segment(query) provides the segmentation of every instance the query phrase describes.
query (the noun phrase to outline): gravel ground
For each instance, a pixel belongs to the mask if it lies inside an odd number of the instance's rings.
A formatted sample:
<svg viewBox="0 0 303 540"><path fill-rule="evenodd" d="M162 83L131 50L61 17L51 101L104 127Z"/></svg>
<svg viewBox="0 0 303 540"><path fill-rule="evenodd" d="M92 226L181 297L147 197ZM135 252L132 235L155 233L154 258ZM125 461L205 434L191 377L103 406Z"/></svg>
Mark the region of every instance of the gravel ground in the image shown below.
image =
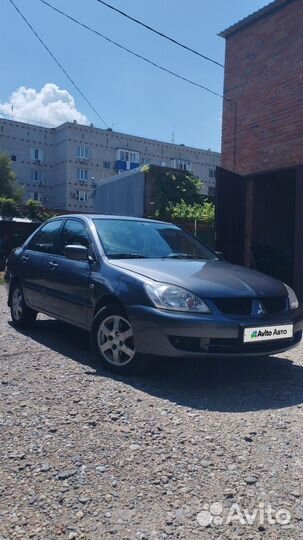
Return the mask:
<svg viewBox="0 0 303 540"><path fill-rule="evenodd" d="M93 363L87 333L41 316L34 329L23 334L11 327L4 288L0 288L1 424L0 540L105 539L161 540L166 539L252 539L299 540L303 535L302 432L303 371L302 348L270 359L223 361L158 361L151 372L143 377L122 378L108 375Z"/></svg>

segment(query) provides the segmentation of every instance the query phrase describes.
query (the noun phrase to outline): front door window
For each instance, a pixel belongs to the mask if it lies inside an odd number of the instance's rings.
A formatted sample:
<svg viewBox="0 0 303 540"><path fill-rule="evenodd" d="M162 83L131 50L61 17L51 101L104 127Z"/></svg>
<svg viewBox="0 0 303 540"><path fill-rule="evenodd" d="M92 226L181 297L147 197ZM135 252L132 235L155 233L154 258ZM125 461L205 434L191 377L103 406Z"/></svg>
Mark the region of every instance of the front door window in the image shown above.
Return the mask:
<svg viewBox="0 0 303 540"><path fill-rule="evenodd" d="M72 219L67 219L64 225L61 235L59 249L60 254L63 255L65 254L65 247L68 245L80 245L89 248L90 244L90 240L88 232L85 224L80 221Z"/></svg>

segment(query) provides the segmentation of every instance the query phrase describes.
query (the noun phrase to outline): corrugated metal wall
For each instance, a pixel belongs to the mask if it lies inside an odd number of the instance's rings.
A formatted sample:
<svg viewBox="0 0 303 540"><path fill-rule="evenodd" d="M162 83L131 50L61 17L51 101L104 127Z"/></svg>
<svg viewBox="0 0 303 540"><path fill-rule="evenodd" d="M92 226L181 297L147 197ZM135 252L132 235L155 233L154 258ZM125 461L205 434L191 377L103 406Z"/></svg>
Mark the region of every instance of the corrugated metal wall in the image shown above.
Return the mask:
<svg viewBox="0 0 303 540"><path fill-rule="evenodd" d="M144 195L145 173L139 172L127 176L121 175L121 178L118 176L107 181L97 184L96 193L94 201L94 211L97 213L123 215L139 217L143 217L145 209L144 206Z"/></svg>

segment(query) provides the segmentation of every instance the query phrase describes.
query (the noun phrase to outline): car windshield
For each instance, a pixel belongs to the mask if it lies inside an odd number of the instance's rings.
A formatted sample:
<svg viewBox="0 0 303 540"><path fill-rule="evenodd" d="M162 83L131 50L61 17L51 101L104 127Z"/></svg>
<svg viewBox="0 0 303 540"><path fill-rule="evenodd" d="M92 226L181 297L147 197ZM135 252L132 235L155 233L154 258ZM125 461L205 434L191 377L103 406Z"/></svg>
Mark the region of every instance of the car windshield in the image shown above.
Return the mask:
<svg viewBox="0 0 303 540"><path fill-rule="evenodd" d="M170 224L136 220L114 219L108 219L96 218L94 222L104 249L105 253L108 258L160 258L183 259L195 259L212 260L217 259L215 253L189 234L175 226Z"/></svg>

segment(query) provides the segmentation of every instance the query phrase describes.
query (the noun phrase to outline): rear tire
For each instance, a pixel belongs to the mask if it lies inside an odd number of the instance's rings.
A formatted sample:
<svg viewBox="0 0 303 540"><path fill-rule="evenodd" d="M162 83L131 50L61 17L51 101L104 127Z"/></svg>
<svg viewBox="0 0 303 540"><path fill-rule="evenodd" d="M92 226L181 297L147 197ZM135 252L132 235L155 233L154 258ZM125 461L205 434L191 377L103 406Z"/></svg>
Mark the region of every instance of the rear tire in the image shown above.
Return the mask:
<svg viewBox="0 0 303 540"><path fill-rule="evenodd" d="M14 325L19 328L23 329L32 327L34 324L37 316L37 312L29 308L25 303L23 292L20 284L16 283L12 288L10 304L11 313L11 317Z"/></svg>
<svg viewBox="0 0 303 540"><path fill-rule="evenodd" d="M137 374L142 372L146 366L147 360L141 356L136 352L132 325L122 307L116 304L110 304L99 311L96 315L93 322L91 333L91 340L94 353L98 361L100 361L105 369L115 373L124 374Z"/></svg>

